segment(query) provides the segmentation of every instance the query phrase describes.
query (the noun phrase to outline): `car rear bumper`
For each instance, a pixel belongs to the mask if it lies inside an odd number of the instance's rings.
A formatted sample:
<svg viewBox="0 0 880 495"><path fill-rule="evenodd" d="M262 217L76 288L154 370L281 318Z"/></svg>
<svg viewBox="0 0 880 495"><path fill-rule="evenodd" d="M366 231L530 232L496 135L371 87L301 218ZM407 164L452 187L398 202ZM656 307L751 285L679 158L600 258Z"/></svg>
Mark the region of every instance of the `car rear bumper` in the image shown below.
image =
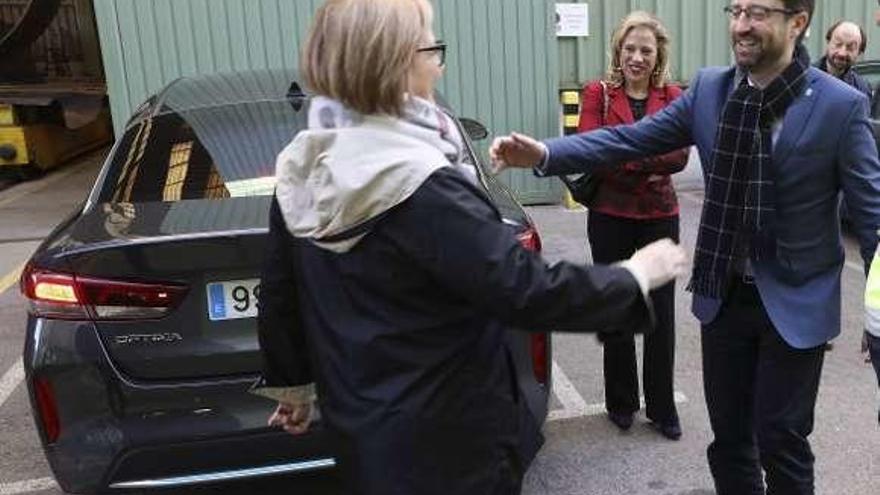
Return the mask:
<svg viewBox="0 0 880 495"><path fill-rule="evenodd" d="M295 437L279 430L266 427L266 421L274 406L272 402L246 392L255 377L236 377L220 380L179 383L140 383L131 381L110 361L95 328L89 323L38 319L30 317L24 359L31 405L46 457L58 482L65 491L76 493L94 493L109 489L164 488L326 469L334 466L332 444L317 423L308 434ZM38 378L51 384L60 433L55 441L50 442L35 395L34 381Z"/></svg>
<svg viewBox="0 0 880 495"><path fill-rule="evenodd" d="M287 433L271 431L261 433L250 433L229 437L187 442L171 445L136 447L123 452L108 472L103 486L112 489L139 489L170 488L330 469L335 466L335 459L326 450L319 433L296 439Z"/></svg>

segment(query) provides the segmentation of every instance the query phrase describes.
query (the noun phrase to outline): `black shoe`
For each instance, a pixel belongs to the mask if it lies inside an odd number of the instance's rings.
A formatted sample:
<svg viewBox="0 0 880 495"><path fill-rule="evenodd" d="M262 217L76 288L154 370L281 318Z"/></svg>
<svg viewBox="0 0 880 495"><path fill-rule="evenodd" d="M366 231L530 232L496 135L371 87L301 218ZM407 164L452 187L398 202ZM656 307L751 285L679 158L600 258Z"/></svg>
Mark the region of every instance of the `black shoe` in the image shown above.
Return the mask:
<svg viewBox="0 0 880 495"><path fill-rule="evenodd" d="M651 426L669 440L678 441L682 436L682 430L678 420L668 420L670 421L659 422L651 421Z"/></svg>
<svg viewBox="0 0 880 495"><path fill-rule="evenodd" d="M620 413L608 412L608 419L614 424L621 430L625 431L630 429L633 423L633 413Z"/></svg>

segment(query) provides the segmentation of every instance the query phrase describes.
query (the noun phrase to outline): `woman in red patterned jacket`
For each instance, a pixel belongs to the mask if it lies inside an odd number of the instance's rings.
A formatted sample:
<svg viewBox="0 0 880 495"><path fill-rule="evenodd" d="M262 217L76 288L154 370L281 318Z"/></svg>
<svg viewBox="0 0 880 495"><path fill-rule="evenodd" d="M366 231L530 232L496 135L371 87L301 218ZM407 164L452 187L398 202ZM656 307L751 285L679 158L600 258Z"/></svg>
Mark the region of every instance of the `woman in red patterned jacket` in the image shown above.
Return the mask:
<svg viewBox="0 0 880 495"><path fill-rule="evenodd" d="M679 208L670 175L683 169L688 161L688 151L684 149L600 172L600 186L589 208L588 233L594 263L605 263L627 258L638 248L658 239L668 237L679 240ZM610 68L605 79L588 83L583 91L579 133L603 126L631 123L660 110L681 94L680 87L667 84L669 39L666 29L656 17L643 11L635 11L625 17L612 35ZM674 343L674 282L650 293L658 316L655 332L645 337L643 377L647 416L655 428L667 438L676 440L681 437L681 428L673 397ZM605 341L604 361L606 406L609 419L622 430L629 429L640 406L635 346L633 336Z"/></svg>

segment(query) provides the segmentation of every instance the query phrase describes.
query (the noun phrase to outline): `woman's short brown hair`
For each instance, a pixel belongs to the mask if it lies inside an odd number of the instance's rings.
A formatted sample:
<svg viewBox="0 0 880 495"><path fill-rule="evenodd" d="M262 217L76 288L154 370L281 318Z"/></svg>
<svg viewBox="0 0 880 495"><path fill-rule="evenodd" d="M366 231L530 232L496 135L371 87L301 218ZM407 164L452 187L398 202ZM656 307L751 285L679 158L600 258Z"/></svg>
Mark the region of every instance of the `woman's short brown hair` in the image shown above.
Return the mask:
<svg viewBox="0 0 880 495"><path fill-rule="evenodd" d="M431 27L433 12L428 0L326 0L316 13L301 57L300 70L305 83L312 92L338 100L348 107L363 114L381 114L400 115L409 82L409 73L417 50L425 41L425 34Z"/></svg>
<svg viewBox="0 0 880 495"><path fill-rule="evenodd" d="M660 88L665 85L669 76L669 46L670 40L667 30L660 20L654 15L644 11L634 11L623 18L613 33L611 39L611 51L609 65L606 77L607 82L615 86L622 86L625 81L620 62L623 42L632 30L641 27L648 28L654 34L657 44L657 55L656 66L650 77L650 82L652 86Z"/></svg>

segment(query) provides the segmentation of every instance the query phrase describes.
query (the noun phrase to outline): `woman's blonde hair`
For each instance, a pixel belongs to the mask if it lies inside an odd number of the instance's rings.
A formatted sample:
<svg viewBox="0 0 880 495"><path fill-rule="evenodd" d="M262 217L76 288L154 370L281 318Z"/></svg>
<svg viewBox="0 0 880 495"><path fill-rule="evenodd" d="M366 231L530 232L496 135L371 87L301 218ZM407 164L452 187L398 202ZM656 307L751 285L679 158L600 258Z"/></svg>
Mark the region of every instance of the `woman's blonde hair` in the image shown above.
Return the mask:
<svg viewBox="0 0 880 495"><path fill-rule="evenodd" d="M316 13L301 57L300 70L305 83L312 92L338 100L348 107L363 114L379 114L400 115L409 83L409 73L417 51L425 41L425 34L432 25L433 10L427 0L326 0Z"/></svg>
<svg viewBox="0 0 880 495"><path fill-rule="evenodd" d="M611 39L611 52L609 60L609 65L606 76L606 81L612 85L618 87L624 85L625 81L620 61L623 42L633 29L642 27L647 28L654 34L657 44L657 56L656 65L650 77L651 86L662 88L666 83L669 77L669 48L670 40L668 32L660 20L654 15L644 11L634 11L623 18L613 33Z"/></svg>

